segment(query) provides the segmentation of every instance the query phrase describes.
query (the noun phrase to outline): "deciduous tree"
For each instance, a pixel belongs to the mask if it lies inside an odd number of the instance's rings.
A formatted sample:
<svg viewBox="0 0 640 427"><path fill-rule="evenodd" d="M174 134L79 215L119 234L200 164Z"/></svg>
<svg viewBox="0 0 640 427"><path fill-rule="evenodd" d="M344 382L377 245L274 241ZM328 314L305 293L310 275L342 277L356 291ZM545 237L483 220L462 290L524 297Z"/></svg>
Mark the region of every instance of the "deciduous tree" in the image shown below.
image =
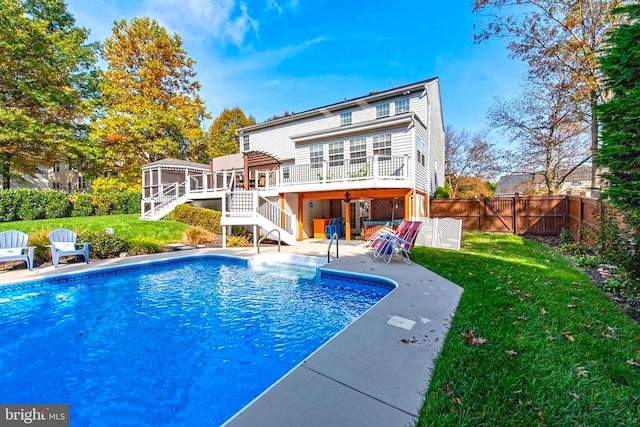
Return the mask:
<svg viewBox="0 0 640 427"><path fill-rule="evenodd" d="M3 177L3 187L10 188L10 179L22 174L34 175L38 170L38 166L50 166L61 153L81 155L86 134L84 127L88 111L88 99L91 95L92 72L95 62L95 46L86 43L88 33L86 29L77 27L63 0L0 0L0 173Z"/></svg>
<svg viewBox="0 0 640 427"><path fill-rule="evenodd" d="M607 32L619 25L620 17L610 14L612 10L622 4L625 0L473 0L473 11L480 15L480 21L476 27L475 41L479 42L491 38L501 38L509 41L508 47L514 57L527 61L529 74L538 78L561 69L566 73L573 87L577 89L572 94L574 101L586 107L589 112L591 150L594 154L598 148L598 121L596 115L596 105L607 98L607 92L604 88L598 62L598 53L602 48ZM597 164L593 161L592 186L599 187Z"/></svg>
<svg viewBox="0 0 640 427"><path fill-rule="evenodd" d="M543 173L547 194L557 194L568 176L577 168L590 160L588 132L588 123L585 119L585 113L578 105L571 101L572 88L571 83L561 71L540 78L532 77L527 81L522 92L512 101L502 101L498 99L497 104L490 109L489 114L491 125L502 130L516 145L515 151L507 157L512 159L512 170L519 172Z"/></svg>
<svg viewBox="0 0 640 427"><path fill-rule="evenodd" d="M451 197L470 197L490 194L490 188L485 184L497 174L500 170L501 153L493 143L488 142L485 134L481 133L472 134L466 130L457 130L450 126L445 127L445 161L446 169L445 173L447 182L451 191Z"/></svg>
<svg viewBox="0 0 640 427"><path fill-rule="evenodd" d="M103 57L107 64L107 70L103 73L100 89L102 96L103 109L94 127L93 136L102 142L104 168L116 172L126 181L135 182L140 180L140 166L167 157L186 158L191 151L191 145L202 139L201 121L207 117L204 104L198 94L200 84L195 80L196 74L193 68L194 61L188 58L178 34L170 35L157 21L146 18L134 18L129 22L122 20L115 22L111 36L105 42Z"/></svg>
<svg viewBox="0 0 640 427"><path fill-rule="evenodd" d="M202 162L206 163L212 158L240 152L239 151L239 137L235 132L240 128L256 124L255 118L251 115L247 116L238 106L230 109L225 108L219 116L214 120L205 136L205 140L204 144L199 144L195 150L195 158Z"/></svg>
<svg viewBox="0 0 640 427"><path fill-rule="evenodd" d="M600 107L600 117L602 125L602 146L598 154L598 160L607 168L603 176L606 180L605 194L610 197L613 203L635 218L636 226L640 226L640 3L621 8L617 13L629 16L629 23L621 26L611 33L607 50L601 61L607 87L612 92L612 98Z"/></svg>

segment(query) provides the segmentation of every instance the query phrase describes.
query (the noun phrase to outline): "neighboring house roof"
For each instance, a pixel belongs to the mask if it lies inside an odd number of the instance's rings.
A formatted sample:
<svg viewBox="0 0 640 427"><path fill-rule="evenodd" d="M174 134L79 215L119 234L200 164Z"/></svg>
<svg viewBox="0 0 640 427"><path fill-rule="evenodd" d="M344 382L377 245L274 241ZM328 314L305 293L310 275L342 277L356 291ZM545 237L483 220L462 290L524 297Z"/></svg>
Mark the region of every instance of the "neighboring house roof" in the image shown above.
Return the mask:
<svg viewBox="0 0 640 427"><path fill-rule="evenodd" d="M495 192L495 196L506 195L512 195L516 193L525 194L525 193L542 189L545 185L544 174L537 172L535 173L522 173L502 176L497 184ZM591 166L581 166L569 174L565 179L563 185L560 190L564 192L573 188L577 190L585 190L591 186Z"/></svg>
<svg viewBox="0 0 640 427"><path fill-rule="evenodd" d="M184 167L209 170L209 165L193 162L171 158L166 158L148 164L143 166L142 169L150 168L157 166L169 166Z"/></svg>
<svg viewBox="0 0 640 427"><path fill-rule="evenodd" d="M435 77L429 79L383 91L375 91L371 92L367 95L324 106L278 118L242 128L238 130L239 134L250 131L266 128L310 117L329 114L339 111L379 102L396 97L401 94L409 94L418 91L425 90L424 86L439 79Z"/></svg>
<svg viewBox="0 0 640 427"><path fill-rule="evenodd" d="M511 195L517 192L522 193L524 189L535 184L536 175L540 176L539 174L527 173L520 174L516 174L501 176L496 187L495 194L496 196L501 195Z"/></svg>

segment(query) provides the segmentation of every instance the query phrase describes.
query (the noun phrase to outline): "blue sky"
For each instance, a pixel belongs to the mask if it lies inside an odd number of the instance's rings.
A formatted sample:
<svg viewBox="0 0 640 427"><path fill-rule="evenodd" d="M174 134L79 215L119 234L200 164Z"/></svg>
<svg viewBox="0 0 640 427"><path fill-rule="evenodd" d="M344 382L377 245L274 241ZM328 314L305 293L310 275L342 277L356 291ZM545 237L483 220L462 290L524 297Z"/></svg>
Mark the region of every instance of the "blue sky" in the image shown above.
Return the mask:
<svg viewBox="0 0 640 427"><path fill-rule="evenodd" d="M445 124L474 132L487 129L486 112L496 96L511 98L517 90L523 67L520 61L509 59L503 42L493 41L474 46L471 35L476 17L471 12L471 0L456 0L445 2L420 0L390 1L255 0L68 0L68 7L79 25L91 30L91 39L101 41L110 35L114 20L144 16L156 19L170 31L181 34L185 50L197 63L195 67L209 113L215 118L226 107L239 106L246 113L254 115L259 122L285 111L298 112L368 94L372 90L381 90L439 76Z"/></svg>

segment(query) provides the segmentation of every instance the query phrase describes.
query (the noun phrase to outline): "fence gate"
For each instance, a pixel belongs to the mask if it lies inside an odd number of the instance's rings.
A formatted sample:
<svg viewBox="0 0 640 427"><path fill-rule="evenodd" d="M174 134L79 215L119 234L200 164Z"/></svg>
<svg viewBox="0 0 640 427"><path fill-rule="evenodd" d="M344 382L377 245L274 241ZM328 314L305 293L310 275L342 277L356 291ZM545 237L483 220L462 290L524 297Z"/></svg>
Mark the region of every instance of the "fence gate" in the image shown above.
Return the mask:
<svg viewBox="0 0 640 427"><path fill-rule="evenodd" d="M481 212L480 213L480 229L491 232L503 232L514 233L514 208L515 204L513 198L484 198L479 200Z"/></svg>

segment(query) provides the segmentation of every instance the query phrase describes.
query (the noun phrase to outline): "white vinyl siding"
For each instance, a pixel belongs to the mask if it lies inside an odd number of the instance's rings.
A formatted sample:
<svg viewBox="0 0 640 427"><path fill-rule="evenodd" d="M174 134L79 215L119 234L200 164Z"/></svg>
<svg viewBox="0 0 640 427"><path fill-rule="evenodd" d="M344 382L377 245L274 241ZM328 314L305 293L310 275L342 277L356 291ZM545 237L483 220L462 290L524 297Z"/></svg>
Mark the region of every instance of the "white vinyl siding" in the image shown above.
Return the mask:
<svg viewBox="0 0 640 427"><path fill-rule="evenodd" d="M340 126L343 126L352 124L352 112L347 112L345 113L341 113L340 116Z"/></svg>
<svg viewBox="0 0 640 427"><path fill-rule="evenodd" d="M335 142L329 143L328 149L329 159L329 166L342 166L344 163L344 144L341 140L340 142Z"/></svg>
<svg viewBox="0 0 640 427"><path fill-rule="evenodd" d="M373 136L373 155L391 156L391 142L392 138L390 133L386 134Z"/></svg>
<svg viewBox="0 0 640 427"><path fill-rule="evenodd" d="M349 140L350 162L353 163L362 163L366 161L367 150L366 138L362 137L361 138L357 138Z"/></svg>
<svg viewBox="0 0 640 427"><path fill-rule="evenodd" d="M389 107L389 103L383 103L385 104L380 104L376 106L376 119L382 118L389 117L390 113Z"/></svg>

